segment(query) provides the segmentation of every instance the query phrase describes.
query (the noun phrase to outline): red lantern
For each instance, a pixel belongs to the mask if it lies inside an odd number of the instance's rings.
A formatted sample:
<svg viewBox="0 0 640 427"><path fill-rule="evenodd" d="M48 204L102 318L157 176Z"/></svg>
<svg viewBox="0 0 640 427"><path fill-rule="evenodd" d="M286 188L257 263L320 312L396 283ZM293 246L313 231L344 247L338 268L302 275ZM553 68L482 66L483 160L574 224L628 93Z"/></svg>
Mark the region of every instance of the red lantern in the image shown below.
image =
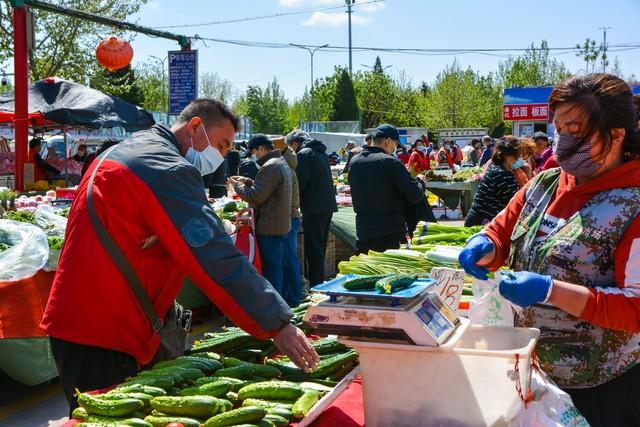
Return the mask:
<svg viewBox="0 0 640 427"><path fill-rule="evenodd" d="M110 37L101 41L96 49L96 57L99 63L106 68L111 71L119 70L129 65L133 57L133 50L129 42L117 37Z"/></svg>

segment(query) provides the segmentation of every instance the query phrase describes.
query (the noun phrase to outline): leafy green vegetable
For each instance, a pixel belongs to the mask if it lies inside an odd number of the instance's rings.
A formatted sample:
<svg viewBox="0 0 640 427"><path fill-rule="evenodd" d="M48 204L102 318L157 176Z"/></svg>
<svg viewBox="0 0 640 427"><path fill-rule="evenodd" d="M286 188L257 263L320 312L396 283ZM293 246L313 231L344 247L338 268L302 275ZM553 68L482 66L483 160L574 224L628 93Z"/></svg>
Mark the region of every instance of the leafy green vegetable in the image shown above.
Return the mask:
<svg viewBox="0 0 640 427"><path fill-rule="evenodd" d="M28 223L35 224L35 214L25 211L9 211L4 214L5 219Z"/></svg>
<svg viewBox="0 0 640 427"><path fill-rule="evenodd" d="M70 211L70 207L66 207L68 208L64 208L57 212L57 214L66 218L68 218L69 213Z"/></svg>
<svg viewBox="0 0 640 427"><path fill-rule="evenodd" d="M47 239L49 246L51 250L61 250L64 244L64 239L57 236L48 236Z"/></svg>
<svg viewBox="0 0 640 427"><path fill-rule="evenodd" d="M11 246L4 243L0 243L0 252L2 252L8 250L10 247Z"/></svg>

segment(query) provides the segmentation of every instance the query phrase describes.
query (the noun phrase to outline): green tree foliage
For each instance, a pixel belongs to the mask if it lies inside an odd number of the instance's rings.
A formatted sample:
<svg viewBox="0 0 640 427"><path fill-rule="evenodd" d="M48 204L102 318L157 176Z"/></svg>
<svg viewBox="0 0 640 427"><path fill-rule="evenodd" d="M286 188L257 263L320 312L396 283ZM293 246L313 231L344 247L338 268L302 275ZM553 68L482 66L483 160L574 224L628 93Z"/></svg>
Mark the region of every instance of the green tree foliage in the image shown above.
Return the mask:
<svg viewBox="0 0 640 427"><path fill-rule="evenodd" d="M114 71L110 71L102 67L97 68L95 73L90 80L90 87L111 95L117 96L127 101L136 105L142 105L144 101L144 94L138 84L138 80L134 71L130 65L122 69Z"/></svg>
<svg viewBox="0 0 640 427"><path fill-rule="evenodd" d="M35 31L34 49L29 55L31 80L37 80L50 76L66 78L84 84L88 83L96 63L95 50L100 40L110 35L123 35L117 29L96 24L88 21L34 9L35 21ZM121 20L128 19L140 9L149 0L50 0L51 3ZM0 66L13 56L13 8L9 0L0 0Z"/></svg>
<svg viewBox="0 0 640 427"><path fill-rule="evenodd" d="M141 106L147 110L167 112L168 92L166 78L160 65L156 62L145 62L138 64L135 68L136 78L137 84L141 91L143 100Z"/></svg>
<svg viewBox="0 0 640 427"><path fill-rule="evenodd" d="M330 116L331 121L349 121L358 120L360 114L352 81L350 74L346 68L342 68L334 96L333 104L332 106L333 110Z"/></svg>
<svg viewBox="0 0 640 427"><path fill-rule="evenodd" d="M565 66L562 61L550 58L548 44L544 39L538 48L532 43L521 57L508 57L506 61L500 63L498 69L497 77L498 83L502 88L533 86L540 86L556 84L570 75L569 71Z"/></svg>
<svg viewBox="0 0 640 427"><path fill-rule="evenodd" d="M206 71L208 72L201 73L199 81L199 97L214 98L228 104L233 104L238 95L237 90L230 81L221 77L218 73Z"/></svg>
<svg viewBox="0 0 640 427"><path fill-rule="evenodd" d="M586 38L583 45L576 44L576 48L580 50L575 55L583 58L585 62L585 70L587 73L595 71L595 66L598 58L602 58L606 65L608 65L608 61L606 56L606 52L602 44L598 46L595 40L591 40L590 38ZM591 63L591 69L589 68Z"/></svg>
<svg viewBox="0 0 640 427"><path fill-rule="evenodd" d="M253 131L257 133L276 134L283 134L288 123L288 103L283 92L275 78L263 89L258 86L249 86L242 102L246 105L240 107L245 111L247 116L252 119Z"/></svg>
<svg viewBox="0 0 640 427"><path fill-rule="evenodd" d="M384 73L384 70L382 66L381 60L379 56L376 56L376 58L373 69L374 72L379 74Z"/></svg>

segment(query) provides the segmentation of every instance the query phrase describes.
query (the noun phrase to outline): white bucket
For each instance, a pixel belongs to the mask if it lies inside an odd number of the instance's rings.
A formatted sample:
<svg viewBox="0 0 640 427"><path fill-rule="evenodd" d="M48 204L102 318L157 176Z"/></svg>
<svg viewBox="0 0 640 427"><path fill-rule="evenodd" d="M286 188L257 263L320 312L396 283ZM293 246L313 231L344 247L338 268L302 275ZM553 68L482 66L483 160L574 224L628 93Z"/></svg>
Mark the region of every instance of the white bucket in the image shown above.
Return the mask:
<svg viewBox="0 0 640 427"><path fill-rule="evenodd" d="M493 327L469 325L453 343L449 342L440 347L431 347L364 341L353 339L340 339L344 344L358 350L363 380L365 419L367 427L402 427L445 426L449 427L506 426L511 408L521 400L516 388L519 379L525 397L529 386L531 357L539 333L538 329ZM517 355L519 355L518 374L515 369Z"/></svg>

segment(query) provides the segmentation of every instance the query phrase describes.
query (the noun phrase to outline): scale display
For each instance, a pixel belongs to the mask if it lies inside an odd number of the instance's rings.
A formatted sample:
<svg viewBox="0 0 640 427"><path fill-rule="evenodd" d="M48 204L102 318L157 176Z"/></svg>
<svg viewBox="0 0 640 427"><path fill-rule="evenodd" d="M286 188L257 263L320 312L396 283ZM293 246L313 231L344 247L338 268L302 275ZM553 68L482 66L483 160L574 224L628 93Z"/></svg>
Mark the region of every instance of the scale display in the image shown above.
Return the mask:
<svg viewBox="0 0 640 427"><path fill-rule="evenodd" d="M439 338L448 331L454 327L454 325L449 319L447 315L445 306L441 304L439 300L430 298L426 298L422 303L420 308L415 311L416 316L418 317L431 332L435 338Z"/></svg>

